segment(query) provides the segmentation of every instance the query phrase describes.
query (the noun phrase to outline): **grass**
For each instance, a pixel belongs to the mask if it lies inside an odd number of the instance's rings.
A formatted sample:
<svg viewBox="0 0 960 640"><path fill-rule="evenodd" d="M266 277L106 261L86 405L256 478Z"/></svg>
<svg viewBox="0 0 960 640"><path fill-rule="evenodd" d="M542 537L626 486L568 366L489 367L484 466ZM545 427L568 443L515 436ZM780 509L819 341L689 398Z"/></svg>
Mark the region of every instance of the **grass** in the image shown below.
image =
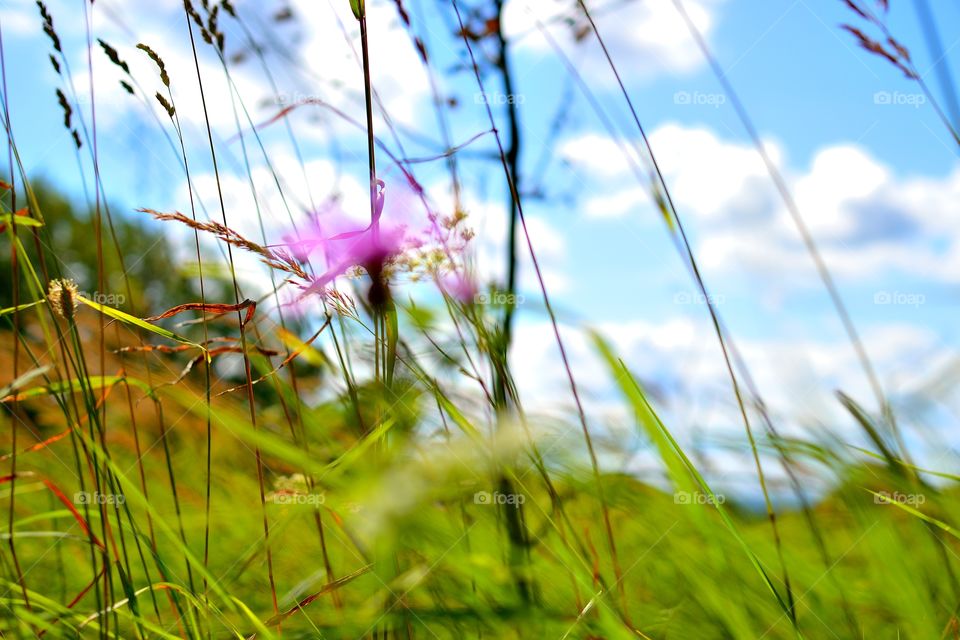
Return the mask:
<svg viewBox="0 0 960 640"><path fill-rule="evenodd" d="M519 157L523 142L514 104L501 114L486 100L484 130L460 147L452 144L447 109L432 81L433 105L446 148L432 158L410 159L372 80L366 5L350 0L359 33L363 117L312 98L278 109L266 123L256 121L233 79L227 36L238 31L252 43L263 29L227 2L184 5L184 46L189 45L197 78L171 77L159 45L137 45L156 68L157 78L135 78L119 50L86 29L87 55L103 56L122 73L124 89L154 116L188 184L190 213L141 209L138 220L112 214L100 169L95 101L84 109L51 13L41 2L39 18L60 84L57 95L84 183L93 187L90 212L76 214L24 169L10 117L6 71L2 79L9 158L0 219L7 254L0 334L1 403L9 421L0 438L0 498L4 522L0 552L0 633L9 638L770 638L960 638L957 475L912 463L897 419L823 259L783 178L766 163L837 310L874 392L871 404L840 393L838 400L864 435L852 443L831 429L802 439L784 436L758 392L711 295L629 92L619 85L642 143L634 173L656 202L678 251L706 304L746 439L733 446L752 460L749 478L761 506L713 487L700 458L660 417L659 403L599 332L588 334L640 442L661 467L655 479L626 474L605 462L628 448L585 407L524 213ZM316 109L363 130L370 191L369 223L341 229L335 207L315 229L288 198L261 134L280 122L306 174L292 115ZM513 376L510 359L520 254L529 258L564 371L574 411L562 421L528 411ZM200 56L216 59L232 92L240 170L256 194L253 164L263 161L283 197L292 237L277 243L275 226L257 203L259 239L234 230L220 175L224 150L210 123ZM468 212L460 210L460 156L479 140L492 145L509 214L504 290L482 279L474 268ZM516 79L500 29L503 4L453 1L447 9L468 77L483 96L496 81L511 95ZM195 79L201 91L205 140L202 148L216 175L217 206L207 210L192 182L197 140L187 140L172 87ZM135 240L167 229L191 234L194 264L152 293L149 284L173 260L137 267L150 251ZM882 30L886 45L849 26L860 45L916 77L911 61L880 18L857 3L848 3L855 16ZM395 188L383 181L387 165L414 196L423 231L413 244L386 214ZM447 168L456 209L437 210L415 174L423 162ZM692 23L686 21L761 154L765 153L748 112ZM442 73L403 2L396 12L432 79ZM81 292L68 275L75 264L86 264L99 291L123 291L120 304ZM237 273L238 255L258 259L270 285L255 291ZM605 123L603 110L569 57L551 40L576 86ZM620 70L585 2L577 9L619 80ZM274 88L272 60L251 49ZM406 282L428 282L429 294L413 298Z"/></svg>

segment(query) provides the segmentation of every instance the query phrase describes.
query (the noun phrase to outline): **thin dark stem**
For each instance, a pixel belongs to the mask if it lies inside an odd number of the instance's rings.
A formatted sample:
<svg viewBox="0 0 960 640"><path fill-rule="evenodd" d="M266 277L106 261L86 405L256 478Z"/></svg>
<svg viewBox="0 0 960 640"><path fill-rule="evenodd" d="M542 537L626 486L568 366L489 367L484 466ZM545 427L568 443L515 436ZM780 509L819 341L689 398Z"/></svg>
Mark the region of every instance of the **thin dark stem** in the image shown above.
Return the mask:
<svg viewBox="0 0 960 640"><path fill-rule="evenodd" d="M377 180L374 131L373 124L373 110L372 106L373 98L372 85L370 73L370 63L366 14L364 4L361 2L361 12L359 20L360 26L365 102L367 132L370 200L371 230L375 241L378 236L379 228L379 219L377 209Z"/></svg>
<svg viewBox="0 0 960 640"><path fill-rule="evenodd" d="M706 303L712 325L720 346L727 371L745 429L760 482L768 517L771 523L777 548L779 554L781 549L779 532L766 481L743 396L732 362L718 315L696 261L687 234L678 214L671 195L644 128L618 70L588 8L583 0L578 0L580 8L587 19L594 34L614 75L651 160L656 178L655 183L662 191L672 222L675 223L697 285ZM793 602L793 595L787 570L781 553L780 558L788 602L783 601L779 593L770 585L775 597L780 605L789 616L795 630L799 635L799 629Z"/></svg>
<svg viewBox="0 0 960 640"><path fill-rule="evenodd" d="M11 443L12 451L10 471L10 501L8 515L8 528L9 540L8 544L21 593L27 610L32 610L24 576L15 546L14 537L17 467L17 426L19 407L15 401L10 408L11 422ZM7 131L11 130L5 59L2 36L0 31L0 77L2 77L5 126ZM15 245L11 242L11 267L13 286L13 307L19 306L19 265ZM8 154L10 181L15 186L13 155L13 141L11 137L8 141ZM13 378L16 379L19 374L19 342L16 341L13 358ZM15 313L13 318L15 335L20 335L20 313ZM11 211L16 211L16 190L12 185L11 192ZM16 239L17 229L16 225L11 225L11 232Z"/></svg>
<svg viewBox="0 0 960 640"><path fill-rule="evenodd" d="M188 8L185 4L184 12L190 40L193 59L198 82L205 125L217 188L222 221L224 226L228 225L212 131L193 30ZM266 508L266 495L264 485L264 464L259 445L256 445L255 452L257 476L262 515L262 519L268 574L272 603L275 616L279 614L279 609L269 533L269 521ZM237 315L243 356L247 398L251 423L255 430L257 427L256 409L254 401L251 365L248 351L245 324L242 314L238 309ZM240 289L236 274L232 252L232 248L228 243L227 250L235 301L238 305L241 298Z"/></svg>
<svg viewBox="0 0 960 640"><path fill-rule="evenodd" d="M625 593L613 530L600 472L598 460L589 430L583 405L564 344L560 334L558 322L549 296L524 215L521 201L513 175L510 170L501 136L497 130L491 107L487 102L485 108L497 143L498 153L511 195L517 207L517 214L541 293L572 393L591 463L591 467L601 504L606 535L621 597L622 615L627 616ZM467 37L465 28L457 0L452 0L452 5L456 14L462 36L470 58L474 76L481 93L485 93L483 82L472 45Z"/></svg>
<svg viewBox="0 0 960 640"><path fill-rule="evenodd" d="M496 65L502 79L505 97L508 126L508 139L505 151L506 162L515 185L520 185L519 164L521 141L519 127L519 115L514 94L515 89L511 72L509 45L503 34L503 0L496 0L497 17L498 27L496 31L498 50ZM517 235L518 209L518 200L511 195L509 202L510 211L507 254L507 292L509 296L504 315L504 350L509 351L512 335L512 326L515 307L515 301L518 260Z"/></svg>

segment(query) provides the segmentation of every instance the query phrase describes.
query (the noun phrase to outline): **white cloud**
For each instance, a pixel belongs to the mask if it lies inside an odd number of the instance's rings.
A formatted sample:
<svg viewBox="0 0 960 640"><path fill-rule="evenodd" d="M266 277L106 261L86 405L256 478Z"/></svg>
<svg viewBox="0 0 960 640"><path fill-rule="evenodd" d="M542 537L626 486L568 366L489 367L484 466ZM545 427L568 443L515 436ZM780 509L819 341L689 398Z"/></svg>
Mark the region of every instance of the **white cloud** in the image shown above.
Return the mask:
<svg viewBox="0 0 960 640"><path fill-rule="evenodd" d="M140 41L152 47L163 60L171 80L171 89L179 120L195 130L185 132L185 137L203 139L201 127L205 126L204 107L216 134L226 139L236 134L236 122L234 114L234 91L239 94L252 114L258 113L255 107L267 94L267 84L244 69L231 68L230 75L234 87L233 91L219 61L198 51L203 88L203 100L193 57L188 47L170 44L182 41L171 38L171 34L162 32L145 32L140 34ZM137 107L137 102L120 87L119 80L127 78L105 58L100 57L96 63L97 118L106 117L108 125L126 116L129 111ZM156 91L166 95L156 66L142 51L136 50L135 44L117 43L116 47L147 94L149 105L166 125L170 119L153 96ZM239 102L236 107L237 117L244 130L250 128ZM79 74L79 86L87 87L88 75Z"/></svg>
<svg viewBox="0 0 960 640"><path fill-rule="evenodd" d="M636 155L635 148L626 143L619 143L606 135L590 132L566 141L557 149L562 158L574 167L584 170L588 175L607 180L617 180L622 179L630 175L628 168L629 163L640 164L642 160Z"/></svg>
<svg viewBox="0 0 960 640"><path fill-rule="evenodd" d="M691 72L703 65L703 59L683 20L670 0L646 0L642 2L614 3L595 1L586 2L619 71L628 80ZM506 4L504 31L508 38L517 38L519 48L534 55L552 55L553 49L537 27L538 21L549 29L551 35L570 57L574 57L582 73L596 82L614 83L615 79L600 48L576 2L561 0L515 0ZM692 0L683 4L700 33L709 38L715 23L714 11L720 0Z"/></svg>
<svg viewBox="0 0 960 640"><path fill-rule="evenodd" d="M669 428L685 439L695 427L709 430L712 440L744 437L743 426L722 355L709 321L675 317L655 322L639 321L600 324L597 328L651 394ZM836 434L852 440L861 435L836 399L835 390L842 390L871 410L875 410L872 392L852 346L844 338L791 337L737 338L737 347L780 430L784 434L811 436L809 425L825 425ZM532 412L573 416L573 402L552 329L546 320L519 324L511 354L512 369L522 397ZM936 371L948 356L934 332L911 325L883 325L864 330L862 338L886 390L903 395L930 383L929 374L908 375L904 372ZM614 376L602 362L588 337L581 331L566 326L562 328L564 344L592 422L602 416L625 415L626 403L613 385Z"/></svg>
<svg viewBox="0 0 960 640"><path fill-rule="evenodd" d="M706 219L727 219L733 221L744 221L762 214L773 194L766 169L760 157L752 147L721 141L711 130L700 128L686 128L671 123L656 129L650 136L650 142L677 206L683 211L689 210ZM774 164L779 164L782 154L776 145L767 142L766 147Z"/></svg>
<svg viewBox="0 0 960 640"><path fill-rule="evenodd" d="M660 168L666 178L675 202L682 211L689 209L698 216L715 219L737 215L744 217L754 216L763 209L774 195L761 158L751 147L725 142L708 129L683 127L675 124L667 124L656 129L649 138ZM560 148L561 155L587 179L594 178L602 185L586 203L588 213L597 217L611 217L628 213L630 209L623 205L628 202L635 206L650 198L645 189L636 186L635 172L630 168L630 163L644 167L637 155L637 146L632 140L621 145L605 136L591 133L566 141ZM782 153L776 145L767 142L767 150L774 162L779 164Z"/></svg>
<svg viewBox="0 0 960 640"><path fill-rule="evenodd" d="M169 76L177 115L185 125L185 137L203 139L204 114L196 68L187 32L182 2L167 0L145 3L128 0L102 0L86 7L92 17L93 41L92 51L88 50L82 5L55 0L48 4L55 28L61 39L85 116L89 119L90 75L88 54L92 53L98 126L104 131L129 122L131 117L143 113L140 99L129 95L120 85L120 80L141 85L149 106L159 117L164 126L170 127L169 118L154 96L158 91L167 97L156 64L136 47L140 42L150 46L164 62ZM236 133L233 106L233 95L218 57L196 32L199 63L208 115L217 135L227 137ZM235 88L253 115L258 114L256 105L269 95L267 82L249 69L232 65L230 71ZM105 56L95 39L102 39L117 50L121 60L127 63L135 82ZM242 126L248 126L242 110L238 105L239 118ZM35 28L39 34L40 16L35 20ZM37 41L45 48L49 43L44 39Z"/></svg>
<svg viewBox="0 0 960 640"><path fill-rule="evenodd" d="M819 150L805 170L797 171L788 166L778 144L768 140L765 145L773 162L785 176L802 216L833 273L843 278L860 279L895 272L949 282L960 281L960 232L953 223L960 214L960 168L941 178L899 176L860 147L842 143ZM749 143L725 141L709 129L668 124L657 128L649 137L679 213L699 239L695 248L703 266L715 270L735 268L810 283L818 282L794 222L775 189L760 156ZM616 217L629 214L649 215L650 196L635 180L619 146L608 138L590 134L566 142L560 150L586 182L583 210L592 217Z"/></svg>
<svg viewBox="0 0 960 640"><path fill-rule="evenodd" d="M355 99L363 95L363 77L360 62L359 28L347 2L318 2L314 0L295 0L293 7L308 37L300 52L305 65L322 77L331 90L322 92L322 97L333 104L342 107L352 103L344 98L351 94ZM389 2L367 2L370 51L370 65L372 82L391 117L402 124L416 124L422 102L429 96L429 80L408 34L397 24L396 6Z"/></svg>
<svg viewBox="0 0 960 640"><path fill-rule="evenodd" d="M294 20L277 24L270 17L277 5L239 5L238 9L248 22L260 29L257 35L278 86L276 95L258 62L249 54L245 62L228 64L235 89L256 124L278 113L281 104L319 100L336 107L363 123L363 74L359 63L360 45L357 22L346 2L293 1ZM140 41L152 47L166 63L178 113L188 126L203 127L204 118L194 61L180 0L160 0L146 4L133 0L103 0L92 6L94 35L115 47L147 94L150 105L166 124L168 118L152 95L158 90L165 94L156 66L136 46ZM396 9L391 2L368 2L372 76L374 86L393 122L413 126L420 116L421 101L429 95L429 83L408 34L397 24ZM236 133L233 104L234 97L216 53L195 33L208 113L216 134L225 139ZM105 58L94 42L95 91L97 96L98 118L106 128L139 111L141 106L119 86L119 79L129 79ZM52 0L50 8L67 52L82 101L89 95L86 36L81 9L60 0ZM319 115L337 132L360 133L356 126L317 106L304 106L291 116L306 124L306 117ZM249 49L246 37L233 19L221 11L220 24L226 35L227 57ZM298 127L298 135L319 138L324 133L315 126ZM280 42L294 61L281 57L271 43ZM244 129L251 125L238 103L239 120ZM385 132L385 122L378 116L377 128ZM187 138L202 138L201 129ZM39 31L40 20L38 16L32 26ZM131 23L130 16L136 15L137 25Z"/></svg>
<svg viewBox="0 0 960 640"><path fill-rule="evenodd" d="M4 35L13 34L19 36L28 36L33 35L39 32L41 28L41 20L36 7L32 2L25 6L4 6L3 11L3 29Z"/></svg>

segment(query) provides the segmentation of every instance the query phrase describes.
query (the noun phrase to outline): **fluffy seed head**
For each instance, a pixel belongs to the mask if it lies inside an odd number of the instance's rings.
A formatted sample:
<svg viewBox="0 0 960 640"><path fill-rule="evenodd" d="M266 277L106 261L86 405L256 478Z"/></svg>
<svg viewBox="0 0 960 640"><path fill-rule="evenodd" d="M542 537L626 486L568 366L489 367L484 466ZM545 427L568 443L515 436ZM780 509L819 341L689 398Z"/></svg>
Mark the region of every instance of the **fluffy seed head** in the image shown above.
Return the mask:
<svg viewBox="0 0 960 640"><path fill-rule="evenodd" d="M75 313L76 309L78 289L77 285L72 279L56 279L51 281L48 286L48 302L56 313L64 319L72 319Z"/></svg>

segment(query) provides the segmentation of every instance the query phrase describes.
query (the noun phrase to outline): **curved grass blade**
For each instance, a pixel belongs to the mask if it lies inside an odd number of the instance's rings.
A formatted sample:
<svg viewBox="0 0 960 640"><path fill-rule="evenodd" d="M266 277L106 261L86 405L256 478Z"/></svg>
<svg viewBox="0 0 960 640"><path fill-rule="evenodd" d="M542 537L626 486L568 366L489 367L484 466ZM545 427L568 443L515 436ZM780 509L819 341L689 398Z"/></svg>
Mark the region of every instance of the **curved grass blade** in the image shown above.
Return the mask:
<svg viewBox="0 0 960 640"><path fill-rule="evenodd" d="M18 389L22 388L26 383L35 378L43 375L49 372L53 368L49 366L44 366L27 372L21 375L0 389L0 398L5 398Z"/></svg>
<svg viewBox="0 0 960 640"><path fill-rule="evenodd" d="M0 310L0 317L22 310L24 310L44 303L47 301L45 299L41 299L30 303L25 303L12 307L5 308Z"/></svg>
<svg viewBox="0 0 960 640"><path fill-rule="evenodd" d="M144 381L127 376L93 376L86 378L75 378L28 389L14 395L5 395L0 398L0 403L23 400L46 395L55 395L64 393L79 392L87 389L91 390L109 388L123 382L136 387L149 396L153 396L153 389Z"/></svg>
<svg viewBox="0 0 960 640"><path fill-rule="evenodd" d="M45 225L42 221L26 216L20 215L4 214L0 216L0 225L4 225L12 223L19 226L41 227Z"/></svg>
<svg viewBox="0 0 960 640"><path fill-rule="evenodd" d="M868 489L864 489L870 493L877 499L881 500L885 503L895 506L916 517L928 523L941 529L955 538L960 539L960 531L954 528L940 520L924 513L910 506L881 493Z"/></svg>
<svg viewBox="0 0 960 640"><path fill-rule="evenodd" d="M699 487L701 491L709 497L710 501L719 513L725 525L742 549L785 615L792 620L790 608L782 597L758 558L742 535L723 505L716 495L666 427L659 418L642 389L624 363L619 361L619 371L614 366L610 369L618 381L622 380L633 388L632 400L641 403L645 411L655 422L657 429L673 454L682 462L683 466ZM799 629L794 625L794 630L798 639L803 637ZM613 364L608 359L608 364Z"/></svg>
<svg viewBox="0 0 960 640"><path fill-rule="evenodd" d="M196 348L202 352L206 357L209 357L205 347L180 335L114 308L93 301L79 295L75 298L80 302L94 309L107 316L129 325L136 327L155 334L170 340L176 341Z"/></svg>
<svg viewBox="0 0 960 640"><path fill-rule="evenodd" d="M367 565L359 569L323 586L320 590L298 601L296 605L287 611L277 615L265 622L265 625L270 627L275 626L287 618L296 613L322 596L326 594L334 591L357 578L367 573L372 569L373 565Z"/></svg>

